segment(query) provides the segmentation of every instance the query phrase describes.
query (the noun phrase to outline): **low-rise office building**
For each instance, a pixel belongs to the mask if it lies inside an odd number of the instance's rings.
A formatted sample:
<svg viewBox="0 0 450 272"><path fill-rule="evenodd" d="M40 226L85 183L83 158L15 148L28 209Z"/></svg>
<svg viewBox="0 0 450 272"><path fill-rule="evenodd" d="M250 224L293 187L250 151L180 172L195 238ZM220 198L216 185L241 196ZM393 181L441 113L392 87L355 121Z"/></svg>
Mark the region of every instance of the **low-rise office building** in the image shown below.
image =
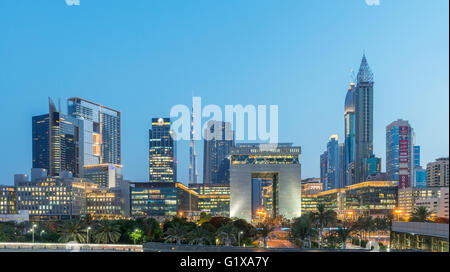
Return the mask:
<svg viewBox="0 0 450 272"><path fill-rule="evenodd" d="M200 212L204 212L213 216L218 216L229 217L230 213L230 185L226 184L189 184L189 188L193 190L198 193L198 209Z"/></svg>
<svg viewBox="0 0 450 272"><path fill-rule="evenodd" d="M391 248L395 250L431 251L432 252L449 252L449 225L447 224L428 223L418 222L400 222L394 221L392 224L392 230L390 240Z"/></svg>
<svg viewBox="0 0 450 272"><path fill-rule="evenodd" d="M133 217L147 216L156 218L160 221L176 216L182 216L191 219L197 215L198 215L198 202L199 194L181 183L177 182L133 182L130 189L131 215Z"/></svg>
<svg viewBox="0 0 450 272"><path fill-rule="evenodd" d="M16 212L16 191L15 187L11 186L0 186L0 215L13 214L17 213Z"/></svg>
<svg viewBox="0 0 450 272"><path fill-rule="evenodd" d="M410 187L408 188L400 189L398 197L398 207L401 214L399 215L405 219L409 218L416 207L423 206L427 207L430 212L432 217L438 217L449 218L449 207L448 203L449 187Z"/></svg>
<svg viewBox="0 0 450 272"><path fill-rule="evenodd" d="M71 219L82 214L86 213L86 196L87 192L97 189L98 185L91 183L79 178L59 178L47 177L33 181L22 181L15 184L17 192L16 210L28 210L31 221L64 220Z"/></svg>
<svg viewBox="0 0 450 272"><path fill-rule="evenodd" d="M342 189L334 189L321 192L315 195L302 195L302 214L308 212L317 212L317 204L324 204L326 209L332 209L341 217L345 216L350 213L355 217L366 215L376 216L387 215L389 212L397 207L397 202L398 186L396 181L369 181L347 186Z"/></svg>

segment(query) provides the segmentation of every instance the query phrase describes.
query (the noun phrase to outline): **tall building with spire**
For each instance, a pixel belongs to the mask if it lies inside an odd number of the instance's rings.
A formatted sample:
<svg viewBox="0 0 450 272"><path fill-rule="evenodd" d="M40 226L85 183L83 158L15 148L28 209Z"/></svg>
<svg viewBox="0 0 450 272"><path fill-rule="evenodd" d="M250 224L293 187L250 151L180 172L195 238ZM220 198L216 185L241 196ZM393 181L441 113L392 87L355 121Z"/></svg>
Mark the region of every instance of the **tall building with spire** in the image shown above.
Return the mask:
<svg viewBox="0 0 450 272"><path fill-rule="evenodd" d="M367 178L364 174L364 164L365 160L373 155L373 96L374 76L367 62L365 54L364 53L357 77L357 82L354 94L355 116L355 178L354 183L364 182Z"/></svg>
<svg viewBox="0 0 450 272"><path fill-rule="evenodd" d="M194 127L194 109L192 105L191 123L190 128L190 156L189 177L189 184L197 184L198 182L197 158L197 157L195 149L194 132L195 134Z"/></svg>

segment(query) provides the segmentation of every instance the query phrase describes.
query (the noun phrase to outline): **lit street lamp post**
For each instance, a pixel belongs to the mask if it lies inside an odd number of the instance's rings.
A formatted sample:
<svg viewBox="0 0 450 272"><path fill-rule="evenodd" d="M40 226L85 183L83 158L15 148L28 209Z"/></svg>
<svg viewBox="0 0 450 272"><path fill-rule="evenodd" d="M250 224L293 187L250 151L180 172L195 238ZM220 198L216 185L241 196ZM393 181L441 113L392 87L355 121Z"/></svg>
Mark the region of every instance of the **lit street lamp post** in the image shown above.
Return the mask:
<svg viewBox="0 0 450 272"><path fill-rule="evenodd" d="M243 233L243 231L240 231L238 234L238 245L240 248L240 235L244 234Z"/></svg>
<svg viewBox="0 0 450 272"><path fill-rule="evenodd" d="M32 227L31 232L32 230L32 243L34 243L34 237L35 229L37 226L35 223Z"/></svg>
<svg viewBox="0 0 450 272"><path fill-rule="evenodd" d="M91 229L90 225L88 228L87 226L87 244L89 244L89 239L90 241L89 237L90 239L89 234L89 230Z"/></svg>

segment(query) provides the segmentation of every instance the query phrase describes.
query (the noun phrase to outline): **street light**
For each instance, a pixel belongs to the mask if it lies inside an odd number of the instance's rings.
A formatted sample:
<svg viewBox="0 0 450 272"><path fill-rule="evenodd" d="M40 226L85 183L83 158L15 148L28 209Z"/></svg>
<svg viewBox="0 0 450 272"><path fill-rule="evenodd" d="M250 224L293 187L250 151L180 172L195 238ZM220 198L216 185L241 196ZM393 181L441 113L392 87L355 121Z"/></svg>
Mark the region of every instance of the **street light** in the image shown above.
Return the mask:
<svg viewBox="0 0 450 272"><path fill-rule="evenodd" d="M91 228L89 225L87 228L87 244L89 244L89 230L91 230Z"/></svg>
<svg viewBox="0 0 450 272"><path fill-rule="evenodd" d="M240 248L240 235L244 234L243 233L243 231L240 231L238 234L238 245Z"/></svg>
<svg viewBox="0 0 450 272"><path fill-rule="evenodd" d="M133 237L134 244L136 245L136 235L135 235ZM135 229L134 232L136 234L139 230L137 229Z"/></svg>
<svg viewBox="0 0 450 272"><path fill-rule="evenodd" d="M34 237L35 229L37 226L35 223L32 227L31 231L32 233L32 243L34 243Z"/></svg>

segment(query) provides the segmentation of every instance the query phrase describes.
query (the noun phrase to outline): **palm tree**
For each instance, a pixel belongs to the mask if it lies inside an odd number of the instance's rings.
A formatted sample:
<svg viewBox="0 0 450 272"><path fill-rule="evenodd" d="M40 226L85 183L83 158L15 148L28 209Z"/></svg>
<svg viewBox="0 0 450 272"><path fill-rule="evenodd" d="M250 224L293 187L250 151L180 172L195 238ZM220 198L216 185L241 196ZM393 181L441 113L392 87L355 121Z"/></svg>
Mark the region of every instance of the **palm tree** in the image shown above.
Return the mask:
<svg viewBox="0 0 450 272"><path fill-rule="evenodd" d="M209 232L204 229L200 227L197 228L188 233L188 239L191 241L188 243L193 244L197 244L201 246L205 243L203 242L211 243Z"/></svg>
<svg viewBox="0 0 450 272"><path fill-rule="evenodd" d="M302 215L301 217L295 219L292 225L291 232L291 234L290 232L292 238L300 240L301 244L301 247L304 248L308 240L309 247L311 247L311 237L313 237L315 233L313 226L313 219L311 215L311 213L310 213L306 215Z"/></svg>
<svg viewBox="0 0 450 272"><path fill-rule="evenodd" d="M344 221L342 224L335 232L339 241L342 242L342 249L346 249L346 243L351 233L355 230L357 226L356 223L352 223L347 221Z"/></svg>
<svg viewBox="0 0 450 272"><path fill-rule="evenodd" d="M97 223L94 229L94 238L97 243L102 243L106 244L111 243L115 243L119 240L121 236L120 227L119 225L112 221L111 221L104 220Z"/></svg>
<svg viewBox="0 0 450 272"><path fill-rule="evenodd" d="M319 248L323 247L322 246L322 243L323 231L326 226L335 222L336 220L336 213L332 210L328 209L327 210L325 205L323 204L318 204L317 207L317 212L314 213L315 220L319 226L320 229L319 234Z"/></svg>
<svg viewBox="0 0 450 272"><path fill-rule="evenodd" d="M236 240L236 236L238 231L236 227L235 227L230 223L220 227L217 231L217 236L220 240L225 241L225 245L227 246L231 246L232 243Z"/></svg>
<svg viewBox="0 0 450 272"><path fill-rule="evenodd" d="M263 239L264 243L264 248L267 248L267 242L271 237L270 233L274 230L274 227L270 225L266 224L261 224L257 227L259 228L258 232L260 237Z"/></svg>
<svg viewBox="0 0 450 272"><path fill-rule="evenodd" d="M86 239L85 229L81 221L75 220L65 221L62 225L61 224L58 228L58 232L60 235L59 241L65 243L72 241L80 243L84 243Z"/></svg>
<svg viewBox="0 0 450 272"><path fill-rule="evenodd" d="M168 242L173 241L175 240L177 244L181 244L182 242L186 237L188 233L188 229L186 225L181 222L175 222L169 227L165 233L164 233L166 237L165 241Z"/></svg>
<svg viewBox="0 0 450 272"><path fill-rule="evenodd" d="M431 215L431 213L427 207L423 206L419 206L417 207L416 207L411 215L411 218L408 220L411 222L426 222Z"/></svg>

